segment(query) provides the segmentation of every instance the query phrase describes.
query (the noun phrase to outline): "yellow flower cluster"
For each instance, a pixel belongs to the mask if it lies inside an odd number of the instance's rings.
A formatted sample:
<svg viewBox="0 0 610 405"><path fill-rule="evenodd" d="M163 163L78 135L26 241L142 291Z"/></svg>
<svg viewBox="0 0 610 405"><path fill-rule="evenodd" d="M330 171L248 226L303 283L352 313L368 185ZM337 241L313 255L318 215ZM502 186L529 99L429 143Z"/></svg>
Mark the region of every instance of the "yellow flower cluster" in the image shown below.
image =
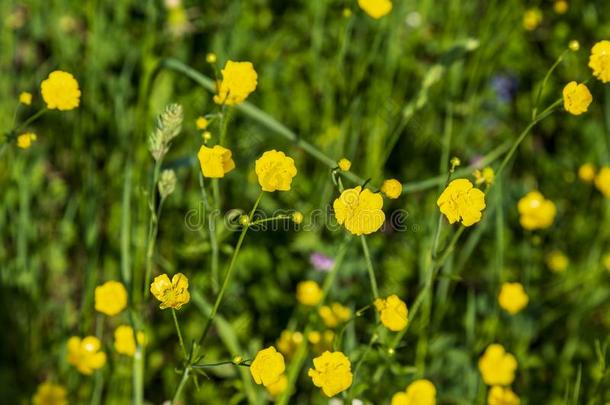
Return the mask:
<svg viewBox="0 0 610 405"><path fill-rule="evenodd" d="M551 226L554 220L556 213L556 209L555 205L552 201L545 199L541 193L537 191L531 191L519 200L517 207L520 215L520 222L523 228L527 230L545 229Z"/></svg>
<svg viewBox="0 0 610 405"><path fill-rule="evenodd" d="M62 71L52 71L49 75L41 84L41 91L42 97L46 104L48 109L71 110L78 107L80 103L80 98L81 94L78 83L72 74Z"/></svg>
<svg viewBox="0 0 610 405"><path fill-rule="evenodd" d="M385 220L385 215L381 208L383 205L383 199L379 193L374 193L367 189L363 190L360 185L355 188L347 189L342 192L339 198L334 201L333 206L335 216L339 224L344 226L349 232L355 235L364 235L372 233L378 230L383 224Z"/></svg>
<svg viewBox="0 0 610 405"><path fill-rule="evenodd" d="M332 349L335 337L335 333L331 330L326 330L322 332L318 331L311 331L307 333L307 339L311 346L312 351L315 353L321 353L327 350Z"/></svg>
<svg viewBox="0 0 610 405"><path fill-rule="evenodd" d="M482 169L483 170L478 169L474 171L475 183L478 185L486 184L489 185L493 184L493 183L495 179L495 174L494 170L490 167L486 167Z"/></svg>
<svg viewBox="0 0 610 405"><path fill-rule="evenodd" d="M439 197L437 203L440 210L446 217L450 224L461 221L462 225L468 227L480 221L482 216L482 210L486 207L485 200L485 194L480 190L474 187L472 183L466 179L457 179L450 182L449 184Z"/></svg>
<svg viewBox="0 0 610 405"><path fill-rule="evenodd" d="M231 171L235 168L235 164L232 158L232 152L228 149L218 145L213 146L212 148L202 145L198 153L198 160L199 160L203 176L209 178L221 178Z"/></svg>
<svg viewBox="0 0 610 405"><path fill-rule="evenodd" d="M190 294L188 290L189 284L188 279L183 273L177 273L170 280L167 274L160 275L156 277L151 284L150 290L154 297L161 302L160 307L162 309L171 308L176 309L180 309L182 306L190 301Z"/></svg>
<svg viewBox="0 0 610 405"><path fill-rule="evenodd" d="M36 134L31 132L27 132L27 133L20 134L17 138L17 146L22 149L26 149L30 148L33 143L37 140L37 136Z"/></svg>
<svg viewBox="0 0 610 405"><path fill-rule="evenodd" d="M282 151L271 150L264 153L255 163L255 172L262 190L267 192L282 191L288 191L291 187L292 180L297 173L297 170L293 159L287 156Z"/></svg>
<svg viewBox="0 0 610 405"><path fill-rule="evenodd" d="M486 384L492 386L496 385L503 386L511 385L514 380L517 367L517 359L511 354L506 352L503 346L499 344L490 344L479 360L478 364L479 370L485 383Z"/></svg>
<svg viewBox="0 0 610 405"><path fill-rule="evenodd" d="M251 62L236 62L230 60L226 62L225 67L221 70L222 78L218 85L217 93L214 97L214 102L223 105L236 105L244 102L249 95L256 89L258 76Z"/></svg>
<svg viewBox="0 0 610 405"><path fill-rule="evenodd" d="M494 386L489 390L488 397L488 405L520 405L520 398L508 387Z"/></svg>
<svg viewBox="0 0 610 405"><path fill-rule="evenodd" d="M37 390L35 394L32 399L32 405L68 405L66 389L63 386L46 381L38 386Z"/></svg>
<svg viewBox="0 0 610 405"><path fill-rule="evenodd" d="M408 310L405 302L395 295L391 295L386 298L379 298L374 301L374 305L377 311L379 312L381 321L384 326L391 331L396 332L403 330L408 325Z"/></svg>
<svg viewBox="0 0 610 405"><path fill-rule="evenodd" d="M392 9L392 2L389 0L358 0L358 4L362 10L366 12L369 16L375 19L378 19L390 13Z"/></svg>
<svg viewBox="0 0 610 405"><path fill-rule="evenodd" d="M122 283L115 281L107 281L107 282L95 288L95 309L99 312L103 313L109 316L113 316L116 315L125 309L127 305L127 292Z"/></svg>
<svg viewBox="0 0 610 405"><path fill-rule="evenodd" d="M250 366L250 372L254 380L257 384L261 384L267 387L271 386L279 381L285 370L285 366L284 357L272 346L259 351L256 355Z"/></svg>
<svg viewBox="0 0 610 405"><path fill-rule="evenodd" d="M600 170L596 176L594 182L595 186L606 198L610 198L610 167L604 166Z"/></svg>
<svg viewBox="0 0 610 405"><path fill-rule="evenodd" d="M353 378L351 370L351 361L341 352L332 352L326 351L319 356L313 359L314 368L308 369L308 374L311 378L314 385L321 388L323 393L328 397L332 397L345 390L351 386Z"/></svg>
<svg viewBox="0 0 610 405"><path fill-rule="evenodd" d="M404 392L399 392L393 395L391 402L391 405L436 405L436 389L433 383L426 379L419 379L411 383Z"/></svg>
<svg viewBox="0 0 610 405"><path fill-rule="evenodd" d="M297 331L283 330L277 342L277 347L281 353L288 357L292 356L298 347L302 344L303 340L303 334Z"/></svg>
<svg viewBox="0 0 610 405"><path fill-rule="evenodd" d="M315 306L322 300L323 292L319 285L314 281L308 280L298 283L297 288L296 295L298 302L304 305L309 306Z"/></svg>
<svg viewBox="0 0 610 405"><path fill-rule="evenodd" d="M520 283L504 283L501 288L498 298L499 306L512 315L514 315L523 309L528 303L529 299L523 287Z"/></svg>
<svg viewBox="0 0 610 405"><path fill-rule="evenodd" d="M351 310L344 306L339 303L333 303L329 306L325 305L319 308L318 312L324 323L328 328L333 328L346 321L350 319L351 315Z"/></svg>
<svg viewBox="0 0 610 405"><path fill-rule="evenodd" d="M68 354L68 362L77 368L80 373L87 375L91 375L94 371L103 367L106 362L106 354L101 350L101 342L96 336L88 336L83 339L76 336L74 336L69 339L67 344Z"/></svg>
<svg viewBox="0 0 610 405"><path fill-rule="evenodd" d="M115 349L118 353L123 354L129 356L134 356L136 349L136 343L134 337L134 333L133 328L127 325L120 325L115 329L114 334L114 345ZM139 344L142 345L145 343L145 337L143 332L139 331L137 334L137 339Z"/></svg>

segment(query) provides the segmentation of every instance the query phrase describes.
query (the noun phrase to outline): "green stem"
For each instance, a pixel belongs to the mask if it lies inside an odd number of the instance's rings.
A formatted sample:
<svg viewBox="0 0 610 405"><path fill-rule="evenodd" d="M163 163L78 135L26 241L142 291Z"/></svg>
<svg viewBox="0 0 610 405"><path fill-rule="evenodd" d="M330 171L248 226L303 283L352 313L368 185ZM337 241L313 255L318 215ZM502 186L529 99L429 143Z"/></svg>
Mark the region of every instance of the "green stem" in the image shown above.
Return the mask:
<svg viewBox="0 0 610 405"><path fill-rule="evenodd" d="M188 356L186 349L181 331L177 317L176 312L177 311L173 308L171 309L174 323L177 333L179 340L180 345L182 349L184 357L187 360Z"/></svg>
<svg viewBox="0 0 610 405"><path fill-rule="evenodd" d="M261 219L250 223L250 227L261 224L274 221L277 220L287 219L291 219L293 217L290 215L282 214L274 217Z"/></svg>
<svg viewBox="0 0 610 405"><path fill-rule="evenodd" d="M179 400L181 393L187 382L189 378L189 374L190 370L189 368L186 368L183 373L182 377L173 397L171 404L172 405L176 405L178 400Z"/></svg>
<svg viewBox="0 0 610 405"><path fill-rule="evenodd" d="M199 345L202 346L209 331L225 293L231 278L235 265L235 263L249 227L247 224L243 228L234 251L229 265L226 271L223 283L220 291L217 297L209 317L208 317L201 336L199 340ZM262 198L264 192L261 191L249 215L249 220L251 220Z"/></svg>
<svg viewBox="0 0 610 405"><path fill-rule="evenodd" d="M208 222L211 250L211 258L212 288L214 293L218 293L219 277L219 255L218 232L218 215L220 211L221 202L220 198L219 179L212 179L211 183L212 185L212 192L213 196L212 203L212 210Z"/></svg>
<svg viewBox="0 0 610 405"><path fill-rule="evenodd" d="M27 126L33 122L41 116L47 111L47 107L45 107L40 110L31 116L25 121L11 132L16 133L27 127Z"/></svg>
<svg viewBox="0 0 610 405"><path fill-rule="evenodd" d="M353 388L359 371L366 357L372 348L373 344L378 340L377 327L373 333L370 339L366 348L362 354L360 358L356 364L353 373L353 382L348 391L347 396L346 404L352 404L353 392Z"/></svg>
<svg viewBox="0 0 610 405"><path fill-rule="evenodd" d="M147 242L146 265L143 289L143 294L144 298L148 297L150 281L152 272L152 265L156 241L156 233L157 235L159 217L161 210L162 202L157 209L155 208L156 202L156 189L162 162L159 160L155 162L151 187L149 193L149 201L150 217L149 222Z"/></svg>
<svg viewBox="0 0 610 405"><path fill-rule="evenodd" d="M361 235L360 237L363 251L365 256L370 284L374 299L379 298L379 294L372 261L371 258L370 253L366 239L364 235Z"/></svg>
<svg viewBox="0 0 610 405"><path fill-rule="evenodd" d="M551 67L547 72L539 89L534 106L532 113L532 120L535 120L537 117L538 106L539 106L543 91L552 73L561 62L566 53L570 50L569 49L562 52L562 53Z"/></svg>

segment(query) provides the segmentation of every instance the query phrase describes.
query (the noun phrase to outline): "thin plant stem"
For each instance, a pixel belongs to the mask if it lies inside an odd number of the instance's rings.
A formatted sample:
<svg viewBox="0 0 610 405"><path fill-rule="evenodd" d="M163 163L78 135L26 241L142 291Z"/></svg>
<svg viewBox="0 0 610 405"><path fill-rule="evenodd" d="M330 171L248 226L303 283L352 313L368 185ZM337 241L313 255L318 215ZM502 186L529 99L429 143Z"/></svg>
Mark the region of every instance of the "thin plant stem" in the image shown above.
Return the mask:
<svg viewBox="0 0 610 405"><path fill-rule="evenodd" d="M25 128L45 113L47 112L47 108L43 106L43 108L31 116L25 121L17 127L12 131L11 132L15 133L20 131Z"/></svg>
<svg viewBox="0 0 610 405"><path fill-rule="evenodd" d="M354 368L353 375L353 381L355 381L357 377L358 373L368 354L372 348L375 342L378 340L379 336L377 333L377 329L376 327L369 341L367 346L360 357ZM346 404L352 404L353 391L352 391L355 384L353 382L347 394Z"/></svg>
<svg viewBox="0 0 610 405"><path fill-rule="evenodd" d="M211 264L212 286L214 293L218 293L219 283L219 256L218 233L217 235L218 227L217 215L220 211L221 202L220 198L219 179L212 179L212 191L213 195L212 204L212 210L208 222L211 250Z"/></svg>
<svg viewBox="0 0 610 405"><path fill-rule="evenodd" d="M187 360L188 356L186 349L181 331L177 317L176 312L176 311L173 307L171 310L175 327L184 356L185 360L186 358Z"/></svg>
<svg viewBox="0 0 610 405"><path fill-rule="evenodd" d="M182 377L178 386L174 394L173 398L171 402L171 405L175 405L179 399L182 392L189 378L190 370L190 368L186 368L183 373Z"/></svg>
<svg viewBox="0 0 610 405"><path fill-rule="evenodd" d="M375 273L369 249L368 244L364 235L361 235L360 238L362 247L366 261L368 274L372 292L374 299L379 298L378 288L376 280Z"/></svg>
<svg viewBox="0 0 610 405"><path fill-rule="evenodd" d="M149 203L150 215L148 231L146 257L146 266L143 287L143 294L144 298L148 297L149 291L149 286L152 273L152 266L153 258L156 242L156 238L158 227L159 216L161 211L162 201L159 205L158 209L155 209L156 201L156 189L162 162L160 159L155 162L151 187L149 193Z"/></svg>

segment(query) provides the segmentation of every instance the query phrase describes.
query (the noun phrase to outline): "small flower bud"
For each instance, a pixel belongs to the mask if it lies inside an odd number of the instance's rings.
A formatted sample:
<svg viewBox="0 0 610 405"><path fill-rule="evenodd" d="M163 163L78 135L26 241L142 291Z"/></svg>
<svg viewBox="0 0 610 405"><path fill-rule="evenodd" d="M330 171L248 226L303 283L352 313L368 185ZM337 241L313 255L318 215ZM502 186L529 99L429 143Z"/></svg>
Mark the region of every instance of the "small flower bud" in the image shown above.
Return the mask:
<svg viewBox="0 0 610 405"><path fill-rule="evenodd" d="M569 49L575 52L579 50L580 48L580 46L579 41L575 40L571 40L568 45Z"/></svg>
<svg viewBox="0 0 610 405"><path fill-rule="evenodd" d="M235 356L232 361L233 361L234 364L237 365L241 364L243 361L243 357L238 355L239 356Z"/></svg>
<svg viewBox="0 0 610 405"><path fill-rule="evenodd" d="M203 140L205 141L209 141L212 137L212 136L211 132L207 131L205 131L202 135Z"/></svg>
<svg viewBox="0 0 610 405"><path fill-rule="evenodd" d="M244 227L249 225L250 224L250 220L248 216L249 215L241 215L239 219L239 223Z"/></svg>
<svg viewBox="0 0 610 405"><path fill-rule="evenodd" d="M338 165L341 171L349 171L351 167L351 161L345 158L343 158L338 161Z"/></svg>
<svg viewBox="0 0 610 405"><path fill-rule="evenodd" d="M215 53L211 52L206 54L206 62L210 63L211 64L215 63L217 61L217 57Z"/></svg>
<svg viewBox="0 0 610 405"><path fill-rule="evenodd" d="M302 213L298 211L295 211L292 215L292 221L296 224L301 224L304 218Z"/></svg>

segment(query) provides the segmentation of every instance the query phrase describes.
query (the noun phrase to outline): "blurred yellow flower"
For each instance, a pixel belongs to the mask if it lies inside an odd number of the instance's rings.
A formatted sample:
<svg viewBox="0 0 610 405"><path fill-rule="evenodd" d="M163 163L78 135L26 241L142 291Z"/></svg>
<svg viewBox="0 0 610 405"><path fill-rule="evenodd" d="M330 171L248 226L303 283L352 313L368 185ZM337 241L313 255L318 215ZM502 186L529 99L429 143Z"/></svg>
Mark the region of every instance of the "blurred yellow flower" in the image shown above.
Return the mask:
<svg viewBox="0 0 610 405"><path fill-rule="evenodd" d="M211 178L221 178L235 168L235 164L232 158L232 152L228 149L218 145L213 146L212 148L202 145L198 153L198 158L202 172L204 177Z"/></svg>
<svg viewBox="0 0 610 405"><path fill-rule="evenodd" d="M298 282L296 296L298 301L302 304L308 306L315 306L322 300L323 292L319 285L315 281L311 280Z"/></svg>
<svg viewBox="0 0 610 405"><path fill-rule="evenodd" d="M256 355L250 366L250 373L257 384L261 384L267 387L276 383L279 381L285 370L285 364L283 355L276 351L275 347L271 346L259 351Z"/></svg>
<svg viewBox="0 0 610 405"><path fill-rule="evenodd" d="M27 149L31 147L32 143L36 141L37 140L37 136L36 134L31 132L27 132L27 133L20 134L17 138L17 146L22 149Z"/></svg>
<svg viewBox="0 0 610 405"><path fill-rule="evenodd" d="M442 193L437 200L437 204L441 211L446 217L450 224L460 221L466 227L470 226L480 221L482 216L482 210L486 207L485 200L485 195L481 190L474 188L472 183L466 179L457 179L450 182L446 189Z"/></svg>
<svg viewBox="0 0 610 405"><path fill-rule="evenodd" d="M318 312L324 323L328 328L333 328L346 321L350 319L351 315L351 310L347 307L344 306L339 303L334 303L329 306L325 305L319 308Z"/></svg>
<svg viewBox="0 0 610 405"><path fill-rule="evenodd" d="M580 45L579 41L575 40L571 40L568 45L569 49L575 52L579 50L580 49Z"/></svg>
<svg viewBox="0 0 610 405"><path fill-rule="evenodd" d="M498 298L499 305L501 307L512 315L514 315L523 309L528 303L529 299L523 287L520 283L514 282L516 283L504 283L501 288Z"/></svg>
<svg viewBox="0 0 610 405"><path fill-rule="evenodd" d="M549 253L546 257L546 263L550 270L554 272L559 273L564 272L568 268L569 264L569 258L562 252L558 250L554 250Z"/></svg>
<svg viewBox="0 0 610 405"><path fill-rule="evenodd" d="M67 397L67 393L65 388L61 385L55 384L51 382L46 381L38 386L35 394L32 399L33 405L68 405Z"/></svg>
<svg viewBox="0 0 610 405"><path fill-rule="evenodd" d="M21 104L28 105L28 106L31 105L32 99L32 94L28 92L21 92L19 96L19 101Z"/></svg>
<svg viewBox="0 0 610 405"><path fill-rule="evenodd" d="M332 349L335 337L335 333L329 329L322 332L316 331L311 331L307 334L307 338L308 342L312 345L312 351L316 353L321 353L327 350Z"/></svg>
<svg viewBox="0 0 610 405"><path fill-rule="evenodd" d="M484 382L488 385L499 385L506 386L511 384L514 380L517 367L517 361L513 355L506 352L503 346L499 344L490 344L487 348L483 355L479 358L478 366Z"/></svg>
<svg viewBox="0 0 610 405"><path fill-rule="evenodd" d="M419 379L411 383L406 389L406 391L394 394L391 401L391 405L436 405L436 388L428 379Z"/></svg>
<svg viewBox="0 0 610 405"><path fill-rule="evenodd" d="M206 54L206 62L212 64L216 62L217 61L217 57L215 53L211 52L210 52Z"/></svg>
<svg viewBox="0 0 610 405"><path fill-rule="evenodd" d="M99 312L103 313L109 316L114 316L121 312L127 305L127 292L122 283L115 281L107 281L107 282L95 288L95 309Z"/></svg>
<svg viewBox="0 0 610 405"><path fill-rule="evenodd" d="M345 158L343 158L338 161L338 167L343 171L349 171L351 167L352 164L351 161Z"/></svg>
<svg viewBox="0 0 610 405"><path fill-rule="evenodd" d="M394 179L386 179L382 184L381 188L381 192L391 199L395 199L399 198L402 192L402 184L398 180Z"/></svg>
<svg viewBox="0 0 610 405"><path fill-rule="evenodd" d="M488 405L520 405L520 398L508 387L494 386L489 390L488 397Z"/></svg>
<svg viewBox="0 0 610 405"><path fill-rule="evenodd" d="M475 183L478 185L485 184L489 185L493 184L493 183L495 179L495 174L494 170L490 167L485 167L484 169L480 170L478 169L474 171Z"/></svg>
<svg viewBox="0 0 610 405"><path fill-rule="evenodd" d="M179 309L185 304L190 301L190 294L188 290L189 284L188 279L183 273L177 273L170 280L167 274L163 274L156 277L151 284L150 290L154 297L161 302L160 307L162 309L168 308Z"/></svg>
<svg viewBox="0 0 610 405"><path fill-rule="evenodd" d="M610 272L610 253L606 253L602 258L602 263L605 269L609 272Z"/></svg>
<svg viewBox="0 0 610 405"><path fill-rule="evenodd" d="M603 40L596 43L592 48L590 57L589 62L589 66L593 71L594 76L595 76L604 83L610 82L610 41L606 40Z"/></svg>
<svg viewBox="0 0 610 405"><path fill-rule="evenodd" d="M136 344L134 339L134 335L132 327L125 325L120 325L115 329L114 334L114 345L115 349L118 353L123 354L129 356L133 356L136 351ZM137 334L137 339L139 344L142 345L145 343L145 337L143 332L139 331Z"/></svg>
<svg viewBox="0 0 610 405"><path fill-rule="evenodd" d="M569 6L567 1L563 0L556 0L553 5L554 11L558 14L565 14L567 11Z"/></svg>
<svg viewBox="0 0 610 405"><path fill-rule="evenodd" d="M209 122L205 117L201 116L196 119L196 125L197 129L204 130L208 127L209 123Z"/></svg>
<svg viewBox="0 0 610 405"><path fill-rule="evenodd" d="M325 351L322 355L313 359L314 368L308 369L308 374L312 379L314 385L321 388L323 392L327 397L331 397L345 390L351 386L353 377L351 370L351 364L349 359L341 352L333 352Z"/></svg>
<svg viewBox="0 0 610 405"><path fill-rule="evenodd" d="M563 90L563 98L565 110L574 115L579 115L587 111L592 101L592 96L587 86L583 83L579 84L573 80L565 86Z"/></svg>
<svg viewBox="0 0 610 405"><path fill-rule="evenodd" d="M267 386L266 387L267 392L273 397L275 397L279 395L285 391L287 387L288 383L288 380L285 374L282 374L276 382Z"/></svg>
<svg viewBox="0 0 610 405"><path fill-rule="evenodd" d="M539 8L533 8L525 11L522 21L523 26L526 30L531 31L535 30L541 23L543 18L542 13Z"/></svg>
<svg viewBox="0 0 610 405"><path fill-rule="evenodd" d="M347 189L342 192L339 198L335 199L333 206L336 218L339 224L342 224L351 233L355 235L369 234L378 230L383 224L385 220L385 215L381 209L383 205L383 199L379 193L374 193L367 189L363 190L360 185L355 188Z"/></svg>
<svg viewBox="0 0 610 405"><path fill-rule="evenodd" d="M578 172L578 176L583 182L590 183L594 181L596 174L596 170L594 165L590 163L584 163L579 167Z"/></svg>
<svg viewBox="0 0 610 405"><path fill-rule="evenodd" d="M392 2L389 0L358 0L358 4L362 10L364 10L371 18L378 19L388 14L392 9Z"/></svg>
<svg viewBox="0 0 610 405"><path fill-rule="evenodd" d="M531 191L519 200L517 207L520 215L520 222L523 228L527 230L545 229L551 226L554 220L556 213L556 209L555 205L552 201L545 199L541 193L537 191Z"/></svg>
<svg viewBox="0 0 610 405"><path fill-rule="evenodd" d="M49 109L70 110L79 107L81 93L78 83L72 74L61 71L53 71L41 84L41 89L42 97Z"/></svg>
<svg viewBox="0 0 610 405"><path fill-rule="evenodd" d="M266 152L255 162L255 171L260 185L263 191L272 192L277 190L282 191L288 191L291 187L292 179L297 175L297 170L293 159L287 156L281 151L271 150Z"/></svg>
<svg viewBox="0 0 610 405"><path fill-rule="evenodd" d="M251 62L237 62L228 60L221 71L222 79L217 86L217 93L214 97L214 102L223 105L234 105L242 103L257 87L257 74Z"/></svg>
<svg viewBox="0 0 610 405"><path fill-rule="evenodd" d="M595 186L606 198L610 197L610 167L606 166L602 166L595 178L594 182Z"/></svg>
<svg viewBox="0 0 610 405"><path fill-rule="evenodd" d="M68 362L77 368L80 373L87 375L91 375L94 371L103 367L106 361L106 354L102 351L100 351L101 343L97 337L93 336L88 336L83 339L75 336L69 338L67 345L68 353Z"/></svg>
<svg viewBox="0 0 610 405"><path fill-rule="evenodd" d="M296 350L301 344L303 341L303 335L297 331L283 330L277 342L277 347L281 353L288 357L292 356Z"/></svg>
<svg viewBox="0 0 610 405"><path fill-rule="evenodd" d="M377 298L374 302L374 306L380 314L380 318L383 325L390 330L396 332L403 330L408 325L408 310L406 304L395 294L389 296L385 299L381 298Z"/></svg>
<svg viewBox="0 0 610 405"><path fill-rule="evenodd" d="M304 218L303 214L301 212L297 211L293 212L291 217L292 221L296 224L301 224Z"/></svg>

